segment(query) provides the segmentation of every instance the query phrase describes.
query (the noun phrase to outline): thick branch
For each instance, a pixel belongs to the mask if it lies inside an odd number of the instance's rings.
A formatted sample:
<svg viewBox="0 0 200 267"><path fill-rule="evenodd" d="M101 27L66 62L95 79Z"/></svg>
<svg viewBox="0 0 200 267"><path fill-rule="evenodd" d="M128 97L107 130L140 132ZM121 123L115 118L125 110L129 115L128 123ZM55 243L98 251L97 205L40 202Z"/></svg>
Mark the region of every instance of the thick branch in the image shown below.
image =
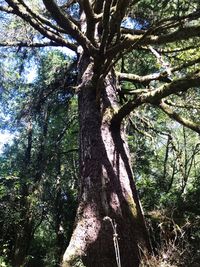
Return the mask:
<svg viewBox="0 0 200 267"><path fill-rule="evenodd" d="M200 134L200 124L198 124L181 116L170 108L169 104L168 106L164 101L161 101L159 105L160 108L171 118L175 120L186 127L191 129L196 132Z"/></svg>
<svg viewBox="0 0 200 267"><path fill-rule="evenodd" d="M146 44L155 44L159 45L162 44L167 43L184 40L188 40L189 38L198 37L200 36L200 26L191 26L189 27L181 28L171 33L163 35L157 36L150 36L145 39L147 40L144 40L144 44L146 41Z"/></svg>
<svg viewBox="0 0 200 267"><path fill-rule="evenodd" d="M150 74L149 75L141 76L135 74L125 73L120 73L118 72L116 73L120 81L127 81L135 83L136 82L140 83L149 82L154 80L165 81L163 82L168 82L172 81L168 78L168 72L166 71L163 72ZM169 71L172 73L194 65L198 63L200 63L200 58L198 58L182 64L178 66L172 67L174 68L169 68Z"/></svg>
<svg viewBox="0 0 200 267"><path fill-rule="evenodd" d="M112 119L113 124L119 127L124 117L126 117L131 111L145 103L158 104L162 98L164 98L170 95L175 94L179 92L187 91L190 88L199 86L200 82L200 71L199 71L186 76L185 78L179 79L168 84L166 84L160 87L155 90L147 92L135 97L135 99L124 104L121 108L115 116L114 114L113 121Z"/></svg>
<svg viewBox="0 0 200 267"><path fill-rule="evenodd" d="M63 12L55 2L54 0L43 0L43 2L47 9L58 24L61 27L66 30L68 34L72 36L85 50L89 53L93 52L94 53L96 49L95 48L92 44L87 37L84 36L84 35L79 29Z"/></svg>
<svg viewBox="0 0 200 267"><path fill-rule="evenodd" d="M94 12L98 14L100 14L102 12L104 0L96 0L94 4Z"/></svg>
<svg viewBox="0 0 200 267"><path fill-rule="evenodd" d="M199 105L195 104L195 105L191 103L192 104L185 103L181 104L172 102L171 100L165 100L165 103L169 106L178 108L183 109L189 109L187 110L192 109L192 110L196 109L200 109L200 103Z"/></svg>
<svg viewBox="0 0 200 267"><path fill-rule="evenodd" d="M176 53L183 52L189 50L193 50L199 48L199 45L195 44L196 45L187 46L182 48L168 49L164 49L160 48L162 49L157 49L158 52L163 54L167 54ZM142 49L146 50L147 50L147 48L145 49L145 47Z"/></svg>
<svg viewBox="0 0 200 267"><path fill-rule="evenodd" d="M86 16L87 26L86 36L89 38L94 45L94 40L95 24L95 14L91 4L89 0L81 0L82 6Z"/></svg>
<svg viewBox="0 0 200 267"><path fill-rule="evenodd" d="M127 8L130 3L130 0L118 0L116 4L116 7L114 12L111 18L109 28L110 26L110 34L108 40L109 44L112 41L116 33L117 35L117 41L120 37L120 26L123 19L126 13Z"/></svg>
<svg viewBox="0 0 200 267"><path fill-rule="evenodd" d="M96 18L96 14L95 14L92 6L90 2L90 0L81 0L82 5L85 13L86 15L86 19L87 17L88 22L93 22Z"/></svg>
<svg viewBox="0 0 200 267"><path fill-rule="evenodd" d="M150 33L154 30L153 28L146 31L143 35L141 34L136 35L130 34L131 33L122 36L123 41L122 41L110 49L107 53L110 54L117 54L117 52L132 48L133 47L140 47L144 45L160 45L164 44L183 40L187 40L191 38L198 37L200 36L200 26L191 26L189 27L181 28L171 33L160 35L153 35Z"/></svg>
<svg viewBox="0 0 200 267"><path fill-rule="evenodd" d="M149 82L154 80L158 80L167 82L167 74L166 72L160 73L155 73L143 76L138 75L134 74L126 73L120 73L118 72L116 73L119 79L119 80L123 81L127 81L135 83L135 82L142 83ZM170 82L170 79L169 80Z"/></svg>
<svg viewBox="0 0 200 267"><path fill-rule="evenodd" d="M100 47L100 54L104 54L108 38L110 30L109 24L110 16L110 12L112 5L112 1L106 1L104 4L102 23L103 30L101 42Z"/></svg>

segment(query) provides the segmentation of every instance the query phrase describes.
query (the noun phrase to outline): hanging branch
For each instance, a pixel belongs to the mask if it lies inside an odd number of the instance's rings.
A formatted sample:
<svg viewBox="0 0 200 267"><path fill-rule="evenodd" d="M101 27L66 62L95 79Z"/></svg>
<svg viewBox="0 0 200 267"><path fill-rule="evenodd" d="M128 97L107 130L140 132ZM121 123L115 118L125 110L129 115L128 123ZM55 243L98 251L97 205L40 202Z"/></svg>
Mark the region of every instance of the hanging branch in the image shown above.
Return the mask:
<svg viewBox="0 0 200 267"><path fill-rule="evenodd" d="M168 134L167 144L166 145L166 149L164 163L163 178L163 180L165 180L167 173L167 166L169 154L169 148L171 140L171 136L169 135Z"/></svg>
<svg viewBox="0 0 200 267"><path fill-rule="evenodd" d="M169 62L166 62L160 54L151 46L149 46L150 51L155 55L158 61L166 72L168 77L171 77L171 73L172 74Z"/></svg>

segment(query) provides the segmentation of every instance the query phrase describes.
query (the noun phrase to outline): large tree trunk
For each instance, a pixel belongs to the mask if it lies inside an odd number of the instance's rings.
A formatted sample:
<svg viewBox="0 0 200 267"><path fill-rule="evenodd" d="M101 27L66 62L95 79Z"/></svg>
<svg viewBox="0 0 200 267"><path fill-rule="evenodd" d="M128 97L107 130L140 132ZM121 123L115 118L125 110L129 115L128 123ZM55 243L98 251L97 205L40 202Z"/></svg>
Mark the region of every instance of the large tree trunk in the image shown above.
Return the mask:
<svg viewBox="0 0 200 267"><path fill-rule="evenodd" d="M139 266L139 262L140 248L150 250L150 246L147 232L143 216L134 183L129 160L129 154L125 138L123 127L120 129L111 125L111 120L118 107L116 91L118 86L113 72L108 74L101 86L101 101L98 100L98 93L91 81L93 77L93 69L92 62L85 67L81 66L82 74L83 72L79 95L80 142L80 202L77 213L75 228L70 243L64 255L63 262L63 267L76 266L76 262L81 260L84 265L88 267L109 267L119 266L115 258L119 258L114 248L114 243L113 228L111 222L115 223L118 236L117 241L119 245L119 249L122 266L131 267L135 267Z"/></svg>

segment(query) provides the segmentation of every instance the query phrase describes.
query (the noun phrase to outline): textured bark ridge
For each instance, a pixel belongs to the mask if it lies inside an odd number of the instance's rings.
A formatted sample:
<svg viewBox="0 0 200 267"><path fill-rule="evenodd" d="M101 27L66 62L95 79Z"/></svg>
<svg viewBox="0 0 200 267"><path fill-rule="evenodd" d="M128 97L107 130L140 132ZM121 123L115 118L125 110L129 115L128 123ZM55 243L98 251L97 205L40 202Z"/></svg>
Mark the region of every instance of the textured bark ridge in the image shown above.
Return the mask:
<svg viewBox="0 0 200 267"><path fill-rule="evenodd" d="M116 92L117 85L114 73L109 73L102 84L101 93L101 99L100 104L97 98L97 94L96 89L91 85L92 74L92 68L89 64L82 78L82 84L79 94L80 137L80 204L77 213L76 223L72 238L63 258L63 267L76 266L75 263L81 259L84 265L88 267L112 267L117 266L116 260L116 256L113 243L113 230L110 221L104 219L107 215L117 226L118 240L122 265L128 267L135 267L139 265L139 246L150 249L147 233L140 205L135 188L129 161L129 154L123 131L111 125L112 118L118 107Z"/></svg>

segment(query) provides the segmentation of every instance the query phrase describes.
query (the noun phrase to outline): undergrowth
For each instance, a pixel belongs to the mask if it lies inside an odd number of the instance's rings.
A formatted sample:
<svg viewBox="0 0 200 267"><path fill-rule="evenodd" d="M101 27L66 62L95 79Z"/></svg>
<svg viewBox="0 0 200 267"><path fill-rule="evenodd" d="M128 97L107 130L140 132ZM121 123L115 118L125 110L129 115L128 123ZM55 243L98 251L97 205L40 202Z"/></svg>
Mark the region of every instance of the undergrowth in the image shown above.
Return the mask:
<svg viewBox="0 0 200 267"><path fill-rule="evenodd" d="M148 226L152 243L153 251L154 251L151 256L147 253L141 250L141 260L140 267L200 267L200 227L199 229L200 221L200 216L181 218L175 218L174 213L173 216L167 216L165 211L154 211L148 214Z"/></svg>

